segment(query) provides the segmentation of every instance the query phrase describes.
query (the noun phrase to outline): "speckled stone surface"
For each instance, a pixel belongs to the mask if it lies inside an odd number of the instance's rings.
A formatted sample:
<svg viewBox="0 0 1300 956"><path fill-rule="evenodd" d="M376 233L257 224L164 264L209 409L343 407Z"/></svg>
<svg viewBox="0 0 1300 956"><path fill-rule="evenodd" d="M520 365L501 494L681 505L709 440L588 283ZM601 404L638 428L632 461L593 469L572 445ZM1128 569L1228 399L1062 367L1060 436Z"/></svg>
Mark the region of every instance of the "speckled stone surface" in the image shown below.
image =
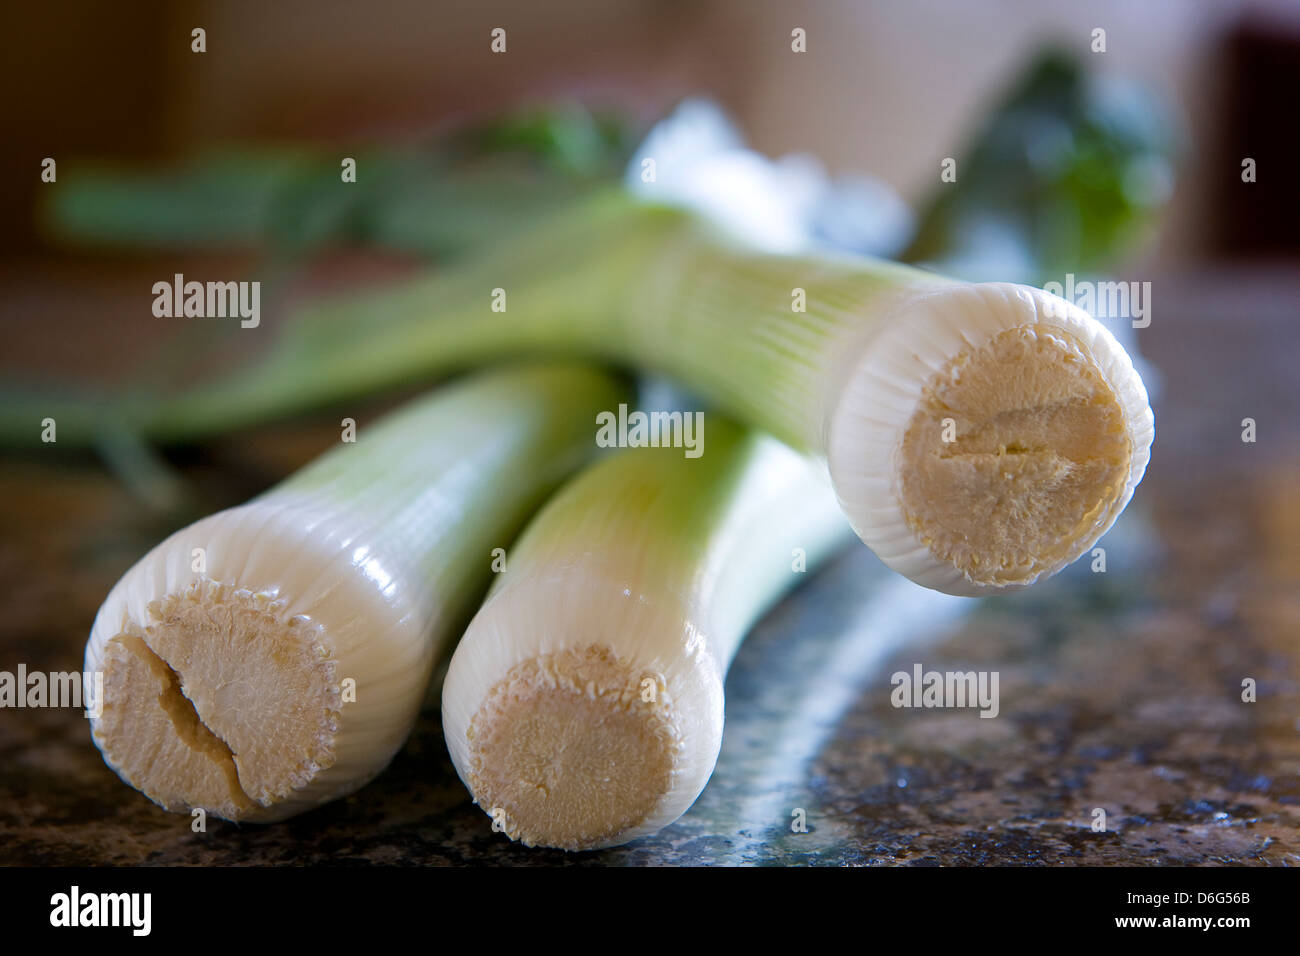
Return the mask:
<svg viewBox="0 0 1300 956"><path fill-rule="evenodd" d="M727 681L727 728L717 771L698 803L673 827L626 847L575 856L511 845L469 801L451 766L432 710L385 775L355 796L280 825L239 827L212 819L206 833L192 833L189 818L164 813L118 780L103 764L78 713L58 710L0 710L0 864L913 864L1300 864L1300 385L1279 342L1297 355L1297 338L1282 293L1227 321L1232 282L1220 280L1168 289L1164 310L1142 342L1165 375L1153 465L1134 505L1105 540L1107 572L1094 574L1086 561L1031 591L982 602L956 600L916 589L886 572L863 547L845 553L770 614L745 644ZM115 579L178 519L152 516L89 459L4 459L0 488L0 582L7 608L0 622L0 669L76 670L94 611ZM239 501L318 448L325 425L307 423L273 429L176 461L197 496L196 513ZM892 707L890 674L917 664L936 670L998 672L1000 715L982 720L975 710L917 710ZM1241 443L1239 420L1249 414L1260 422L1257 444ZM1242 702L1244 678L1256 681L1257 702ZM1096 807L1106 812L1106 832L1092 830Z"/></svg>

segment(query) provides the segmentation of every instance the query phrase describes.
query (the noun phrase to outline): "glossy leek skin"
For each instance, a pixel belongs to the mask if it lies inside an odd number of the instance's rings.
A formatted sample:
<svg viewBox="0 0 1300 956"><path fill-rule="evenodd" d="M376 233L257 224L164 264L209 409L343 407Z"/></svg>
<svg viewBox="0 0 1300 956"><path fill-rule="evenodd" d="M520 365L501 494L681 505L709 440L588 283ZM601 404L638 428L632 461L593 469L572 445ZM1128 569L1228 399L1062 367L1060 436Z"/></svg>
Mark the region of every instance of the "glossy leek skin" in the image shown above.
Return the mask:
<svg viewBox="0 0 1300 956"><path fill-rule="evenodd" d="M255 822L282 819L355 790L379 773L406 739L423 699L432 667L489 582L494 548L506 548L528 515L560 481L595 453L595 415L629 399L622 383L585 365L555 364L514 367L482 373L447 386L371 425L361 424L356 444L342 444L265 494L178 531L143 557L112 589L96 618L86 650L86 669L113 672L107 651L118 634L137 634L172 672L199 721L232 750L240 785L224 815ZM183 728L141 709L140 694L106 680L106 701L137 710L113 719L115 739L106 736L107 716L92 722L92 734L110 766L170 810L199 806L182 779L151 779L150 753L136 753L131 731L158 721L157 753L172 753L177 773L197 758ZM352 699L338 691L344 679L352 681Z"/></svg>

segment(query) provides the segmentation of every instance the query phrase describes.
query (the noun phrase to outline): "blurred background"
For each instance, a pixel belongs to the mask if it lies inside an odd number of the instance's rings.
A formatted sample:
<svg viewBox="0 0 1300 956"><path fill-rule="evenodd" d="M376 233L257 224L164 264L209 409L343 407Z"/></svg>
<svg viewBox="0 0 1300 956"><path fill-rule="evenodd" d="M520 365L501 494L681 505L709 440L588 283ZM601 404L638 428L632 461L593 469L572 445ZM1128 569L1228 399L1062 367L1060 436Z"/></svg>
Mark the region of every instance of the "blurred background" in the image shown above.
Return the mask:
<svg viewBox="0 0 1300 956"><path fill-rule="evenodd" d="M709 92L732 111L756 148L767 154L810 151L836 170L868 170L912 200L930 187L938 160L956 153L989 99L1014 79L1032 52L1051 42L1076 53L1091 72L1136 78L1169 99L1186 121L1190 142L1162 251L1171 256L1226 248L1215 226L1223 199L1218 170L1239 165L1233 148L1294 145L1295 132L1278 111L1293 103L1297 5L1287 0L1154 0L1147 2L1038 3L1019 0L888 2L679 2L559 0L544 5L494 2L378 2L362 8L346 2L136 2L122 9L67 1L12 11L3 64L9 148L5 150L4 245L15 252L34 240L29 209L38 181L29 172L42 156L91 156L153 161L232 141L302 139L325 143L412 136L448 119L497 114L524 101L574 96L653 119L683 95ZM798 25L809 34L807 55L790 56L790 30ZM489 30L508 27L508 55L489 52ZM190 53L190 30L199 25L208 31L208 55ZM1261 176L1257 192L1276 199L1286 176ZM1107 30L1106 53L1091 53L1091 30ZM1266 219L1271 203L1261 197L1252 208Z"/></svg>
<svg viewBox="0 0 1300 956"><path fill-rule="evenodd" d="M925 653L936 668L981 660L1002 667L1006 719L958 729L890 711L881 694L851 694L807 741L790 788L834 818L813 849L763 834L768 823L736 819L728 794L753 792L756 770L734 742L772 736L760 682L795 701L822 693L815 667L791 669L771 621L739 659L728 689L730 741L701 805L661 838L583 858L608 862L1300 862L1300 386L1293 368L1300 357L1300 131L1293 119L1300 83L1300 3L1289 0L782 2L775 0L553 0L549 2L139 2L62 2L9 9L0 60L6 145L0 152L0 383L13 390L125 386L169 368L165 341L180 325L151 315L152 283L167 276L275 277L266 326L295 299L407 274L529 223L534 212L622 174L643 135L687 96L717 100L758 153L813 155L846 200L816 224L823 239L976 278L1063 282L1065 273L1152 283L1151 326L1126 333L1160 384L1154 461L1133 507L1106 542L1114 551L1105 576L1078 569L1026 595L986 603ZM0 626L0 666L75 670L95 610L112 583L150 545L195 516L244 500L311 458L336 437L336 415L307 415L181 448L0 451L0 584L9 606ZM119 783L100 761L77 714L0 712L0 841L13 861L194 861L192 835ZM556 856L499 848L455 784L432 716L389 774L354 799L281 828L209 834L199 854L206 861L429 860L557 861ZM779 613L828 649L861 627L859 608L837 605L870 558L857 553ZM339 156L376 154L385 187L344 210L329 206L317 184L337 181ZM1084 841L1092 805L1113 807L1114 832ZM1243 675L1267 688L1254 708L1237 704ZM507 53L489 49L495 27L507 30ZM1241 441L1243 418L1258 421L1257 442ZM957 183L939 180L946 158L957 160ZM44 158L57 160L57 181L41 182ZM791 51L792 29L806 31L806 53ZM205 30L206 53L191 51L193 29Z"/></svg>
<svg viewBox="0 0 1300 956"><path fill-rule="evenodd" d="M0 208L8 227L0 237L0 282L4 282L11 367L92 375L128 374L119 331L151 317L133 307L69 336L50 336L48 326L103 300L104 287L81 282L115 244L81 242L37 211L52 200L38 173L46 156L61 162L66 182L76 162L117 163L133 170L156 171L217 149L254 144L317 146L324 155L359 144L415 144L464 123L487 122L535 104L576 103L614 115L625 125L625 148L684 96L708 94L730 112L755 149L767 155L811 153L833 174L868 173L918 211L935 201L939 165L946 157L967 161L993 106L1024 78L1036 55L1053 48L1095 80L1111 117L1177 160L1171 195L1159 198L1160 228L1111 249L1130 272L1168 272L1196 262L1293 262L1300 249L1292 215L1300 205L1300 183L1286 171L1300 132L1282 118L1294 108L1298 6L1293 0L1155 0L1149 3L921 2L657 2L565 0L546 4L381 2L363 7L344 2L137 2L124 9L72 1L15 10L0 64L7 115ZM1249 188L1241 188L1242 159L1276 157ZM508 54L490 52L490 30L508 29ZM1113 77L1142 93L1136 102L1104 84ZM807 53L791 53L791 29L806 30ZM191 52L191 30L206 30L207 53ZM1105 30L1105 52L1094 52L1096 29ZM125 273L112 268L98 277L108 285ZM39 325L23 321L35 306L45 317ZM1024 143L1050 143L1050 128Z"/></svg>

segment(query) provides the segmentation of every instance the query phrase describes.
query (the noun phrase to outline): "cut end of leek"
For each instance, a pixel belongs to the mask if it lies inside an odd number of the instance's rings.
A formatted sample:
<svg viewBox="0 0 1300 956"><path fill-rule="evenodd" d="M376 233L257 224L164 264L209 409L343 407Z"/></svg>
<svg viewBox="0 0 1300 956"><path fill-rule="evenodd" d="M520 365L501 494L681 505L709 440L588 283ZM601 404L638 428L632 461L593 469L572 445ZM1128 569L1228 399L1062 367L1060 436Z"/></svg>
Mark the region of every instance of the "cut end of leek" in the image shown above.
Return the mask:
<svg viewBox="0 0 1300 956"><path fill-rule="evenodd" d="M488 694L468 728L469 758L468 783L479 805L489 812L510 837L530 846L539 845L577 851L618 843L649 819L672 790L682 748L682 735L666 693L647 694L646 686L658 689L662 679L617 658L609 648L593 645L530 658L515 666Z"/></svg>
<svg viewBox="0 0 1300 956"><path fill-rule="evenodd" d="M828 430L828 459L839 497L858 534L889 566L924 585L949 593L973 595L1026 586L1061 569L1091 548L1125 508L1148 463L1155 428L1146 391L1129 357L1110 333L1083 310L1040 290L1002 283L954 286L914 298L872 341L849 376Z"/></svg>
<svg viewBox="0 0 1300 956"><path fill-rule="evenodd" d="M112 591L98 615L87 646L87 667L104 673L104 710L91 724L93 738L110 768L164 809L184 813L195 807L233 821L274 822L360 788L381 770L404 739L432 665L432 650L414 622L400 621L369 577L338 571L338 551L310 530L318 524L273 498L224 511L170 537L133 568ZM208 546L208 575L191 570L193 542ZM361 704L345 701L340 687L347 678L362 685ZM389 660L362 652L367 642L385 648Z"/></svg>
<svg viewBox="0 0 1300 956"><path fill-rule="evenodd" d="M322 641L321 629L301 617L285 617L282 603L201 578L183 592L170 594L149 606L151 621L143 627L135 625L109 639L103 649L105 704L94 733L106 760L123 778L168 810L183 811L198 805L231 820L270 816L265 809L282 801L335 761L334 744L341 704L334 661ZM292 708L278 705L292 700Z"/></svg>
<svg viewBox="0 0 1300 956"><path fill-rule="evenodd" d="M684 653L692 611L655 584L639 591L634 583L655 571L617 565L617 556L601 545L587 555L566 553L563 539L553 539L558 550L531 551L527 542L516 545L515 565L474 619L453 656L442 692L443 725L451 758L476 803L492 820L493 829L527 845L579 851L618 845L662 829L688 809L705 786L722 743L723 680L711 643L701 640L695 653Z"/></svg>

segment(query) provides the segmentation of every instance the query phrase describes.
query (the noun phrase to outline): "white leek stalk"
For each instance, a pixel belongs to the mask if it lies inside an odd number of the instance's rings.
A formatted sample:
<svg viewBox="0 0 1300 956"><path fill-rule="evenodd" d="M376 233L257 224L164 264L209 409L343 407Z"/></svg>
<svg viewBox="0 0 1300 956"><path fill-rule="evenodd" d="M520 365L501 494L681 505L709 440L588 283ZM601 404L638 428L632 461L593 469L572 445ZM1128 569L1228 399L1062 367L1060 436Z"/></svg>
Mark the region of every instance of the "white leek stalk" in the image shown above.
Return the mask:
<svg viewBox="0 0 1300 956"><path fill-rule="evenodd" d="M723 679L742 639L760 613L823 555L852 536L820 467L779 443L712 418L707 453L694 460L673 449L631 449L588 468L547 503L511 550L509 564L456 648L443 688L443 722L451 757L475 800L511 837L531 844L578 850L618 844L656 831L679 817L703 790L717 760L723 727Z"/></svg>
<svg viewBox="0 0 1300 956"><path fill-rule="evenodd" d="M491 372L449 387L361 430L356 444L342 444L264 495L180 530L148 553L113 588L97 615L86 650L86 669L104 672L104 709L91 727L105 760L124 780L167 810L184 812L197 807L227 819L264 822L282 819L358 789L383 769L406 739L423 699L433 664L446 638L462 625L490 575L493 549L507 547L512 535L549 490L594 452L594 416L628 399L625 390L603 374L578 366L543 366Z"/></svg>
<svg viewBox="0 0 1300 956"><path fill-rule="evenodd" d="M886 564L928 587L965 595L1021 586L1054 573L1088 550L1121 513L1146 469L1154 425L1145 388L1128 355L1103 325L1072 304L1026 285L954 283L918 269L856 256L764 254L737 243L694 214L609 195L452 271L316 310L260 366L167 408L141 426L164 436L226 426L290 403L301 404L513 353L582 354L611 358L670 374L733 416L827 460L832 482L854 529Z"/></svg>

